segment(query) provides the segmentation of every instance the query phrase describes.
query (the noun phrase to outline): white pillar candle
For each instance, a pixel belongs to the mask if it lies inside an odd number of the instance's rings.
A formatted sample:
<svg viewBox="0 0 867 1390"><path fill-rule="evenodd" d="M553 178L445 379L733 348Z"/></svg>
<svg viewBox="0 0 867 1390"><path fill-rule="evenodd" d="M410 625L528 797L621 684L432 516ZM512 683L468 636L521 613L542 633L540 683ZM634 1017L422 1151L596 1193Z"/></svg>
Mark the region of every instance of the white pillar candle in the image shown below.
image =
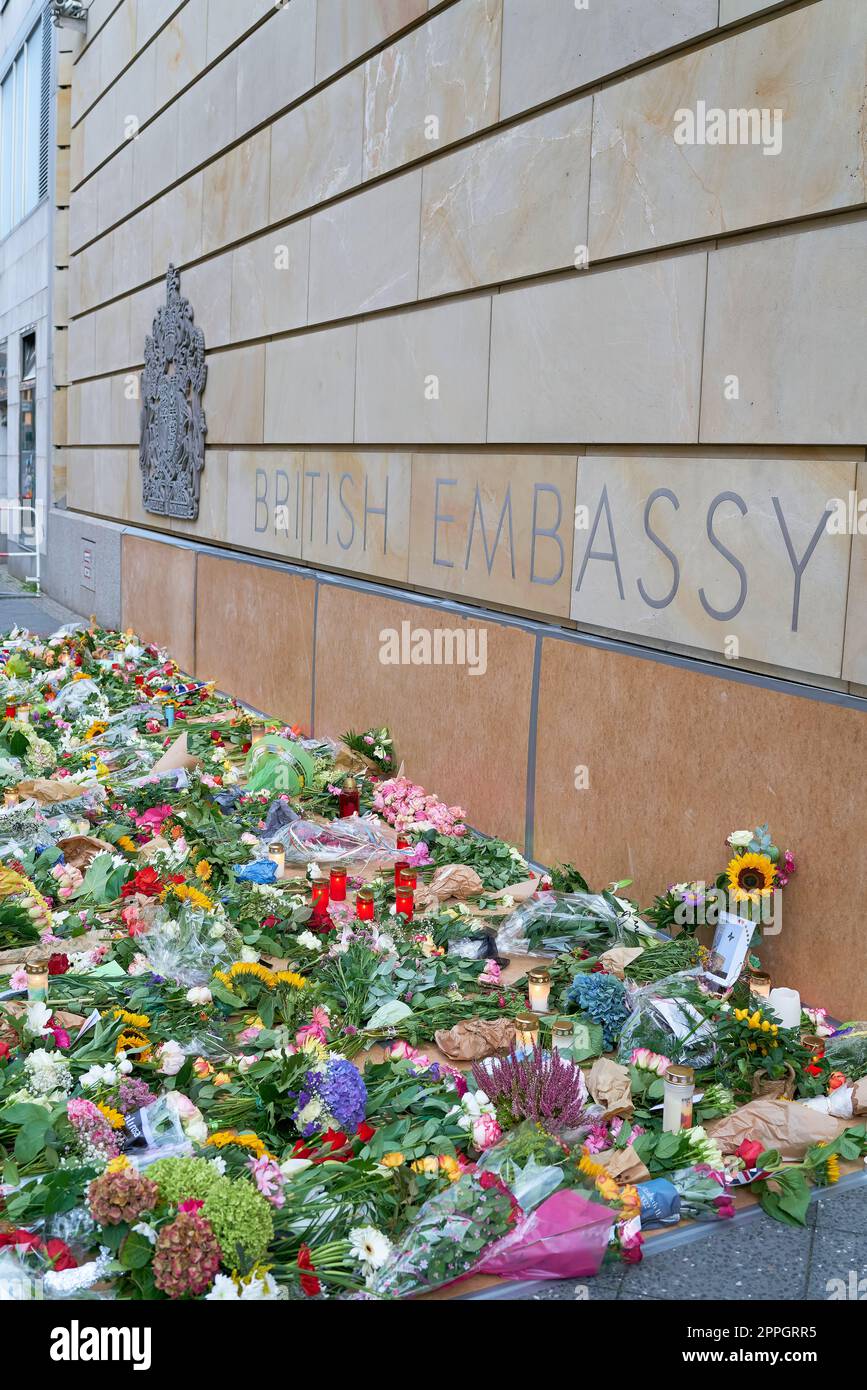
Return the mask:
<svg viewBox="0 0 867 1390"><path fill-rule="evenodd" d="M796 1028L800 1026L801 1012L801 1003L799 994L796 990L785 988L775 988L770 993L768 1000L768 1005L770 1009L779 1019L781 1026L788 1028Z"/></svg>

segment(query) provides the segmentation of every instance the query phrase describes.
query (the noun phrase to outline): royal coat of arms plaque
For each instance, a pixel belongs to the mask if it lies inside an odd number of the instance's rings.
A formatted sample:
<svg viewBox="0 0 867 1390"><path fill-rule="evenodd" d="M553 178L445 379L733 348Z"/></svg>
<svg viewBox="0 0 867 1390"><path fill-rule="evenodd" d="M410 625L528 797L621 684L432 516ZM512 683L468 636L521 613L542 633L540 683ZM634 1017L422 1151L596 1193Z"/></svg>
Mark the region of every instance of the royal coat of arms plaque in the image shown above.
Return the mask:
<svg viewBox="0 0 867 1390"><path fill-rule="evenodd" d="M142 400L140 454L144 509L156 515L195 521L198 517L201 473L204 466L206 425L202 402L207 373L204 334L194 323L194 313L189 301L180 295L180 273L170 264L166 278L166 303L157 310L151 335L146 338L141 393Z"/></svg>

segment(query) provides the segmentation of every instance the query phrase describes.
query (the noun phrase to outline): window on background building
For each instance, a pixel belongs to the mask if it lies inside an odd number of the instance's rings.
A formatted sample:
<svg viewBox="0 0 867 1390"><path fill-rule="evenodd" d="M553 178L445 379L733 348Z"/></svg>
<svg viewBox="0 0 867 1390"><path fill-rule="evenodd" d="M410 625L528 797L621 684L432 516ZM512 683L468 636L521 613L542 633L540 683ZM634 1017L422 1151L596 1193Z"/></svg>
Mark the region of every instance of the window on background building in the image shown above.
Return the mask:
<svg viewBox="0 0 867 1390"><path fill-rule="evenodd" d="M8 408L8 339L3 339L0 343L0 429L5 429L7 424Z"/></svg>
<svg viewBox="0 0 867 1390"><path fill-rule="evenodd" d="M49 96L47 77L50 63L50 47L43 48L46 33L50 33L49 27L40 20L8 68L0 84L0 238L4 236L36 207L39 200L47 191L48 121L47 117Z"/></svg>
<svg viewBox="0 0 867 1390"><path fill-rule="evenodd" d="M36 488L36 335L34 330L21 336L21 369L19 411L19 498L22 509L21 521L22 541L32 537L35 527L35 513L28 509L35 508Z"/></svg>

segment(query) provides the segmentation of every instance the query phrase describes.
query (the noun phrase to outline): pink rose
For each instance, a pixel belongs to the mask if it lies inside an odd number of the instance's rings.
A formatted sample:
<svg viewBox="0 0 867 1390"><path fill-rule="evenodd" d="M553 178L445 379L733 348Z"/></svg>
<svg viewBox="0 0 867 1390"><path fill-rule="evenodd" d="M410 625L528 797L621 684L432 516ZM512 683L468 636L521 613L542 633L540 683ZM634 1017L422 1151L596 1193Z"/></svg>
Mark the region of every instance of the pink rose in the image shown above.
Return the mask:
<svg viewBox="0 0 867 1390"><path fill-rule="evenodd" d="M473 1144L479 1151L483 1151L491 1147L498 1142L502 1135L501 1129L495 1118L489 1114L482 1114L473 1121Z"/></svg>

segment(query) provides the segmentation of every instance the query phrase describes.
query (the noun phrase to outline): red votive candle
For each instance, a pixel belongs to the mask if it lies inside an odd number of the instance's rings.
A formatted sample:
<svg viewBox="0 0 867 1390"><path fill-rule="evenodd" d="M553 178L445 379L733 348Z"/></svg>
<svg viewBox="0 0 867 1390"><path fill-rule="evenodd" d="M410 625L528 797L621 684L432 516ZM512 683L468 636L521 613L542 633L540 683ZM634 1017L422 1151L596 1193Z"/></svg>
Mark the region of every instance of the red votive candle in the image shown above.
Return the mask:
<svg viewBox="0 0 867 1390"><path fill-rule="evenodd" d="M404 881L403 875L409 871L409 866L407 862L403 860L395 861L394 868L394 880L395 888L399 888L403 885Z"/></svg>
<svg viewBox="0 0 867 1390"><path fill-rule="evenodd" d="M375 917L375 909L374 894L372 889L367 888L358 890L356 897L356 916L358 920L367 921L372 921Z"/></svg>
<svg viewBox="0 0 867 1390"><path fill-rule="evenodd" d="M396 911L397 915L402 915L408 919L412 919L414 912L414 894L412 889L407 887L398 887L396 890Z"/></svg>
<svg viewBox="0 0 867 1390"><path fill-rule="evenodd" d="M16 704L12 703L6 705L5 717L8 719L15 719L17 710Z"/></svg>
<svg viewBox="0 0 867 1390"><path fill-rule="evenodd" d="M409 839L406 835L398 834L396 838L396 848L399 850L409 849L411 843Z"/></svg>
<svg viewBox="0 0 867 1390"><path fill-rule="evenodd" d="M360 793L356 782L352 779L347 779L340 791L338 799L339 805L339 818L345 818L350 817L359 813L360 805Z"/></svg>
<svg viewBox="0 0 867 1390"><path fill-rule="evenodd" d="M328 884L320 880L313 880L310 885L311 899L314 910L318 913L326 913L329 902L329 888Z"/></svg>
<svg viewBox="0 0 867 1390"><path fill-rule="evenodd" d="M333 867L330 872L330 897L331 901L346 901L346 892L347 872L345 868L341 868Z"/></svg>

